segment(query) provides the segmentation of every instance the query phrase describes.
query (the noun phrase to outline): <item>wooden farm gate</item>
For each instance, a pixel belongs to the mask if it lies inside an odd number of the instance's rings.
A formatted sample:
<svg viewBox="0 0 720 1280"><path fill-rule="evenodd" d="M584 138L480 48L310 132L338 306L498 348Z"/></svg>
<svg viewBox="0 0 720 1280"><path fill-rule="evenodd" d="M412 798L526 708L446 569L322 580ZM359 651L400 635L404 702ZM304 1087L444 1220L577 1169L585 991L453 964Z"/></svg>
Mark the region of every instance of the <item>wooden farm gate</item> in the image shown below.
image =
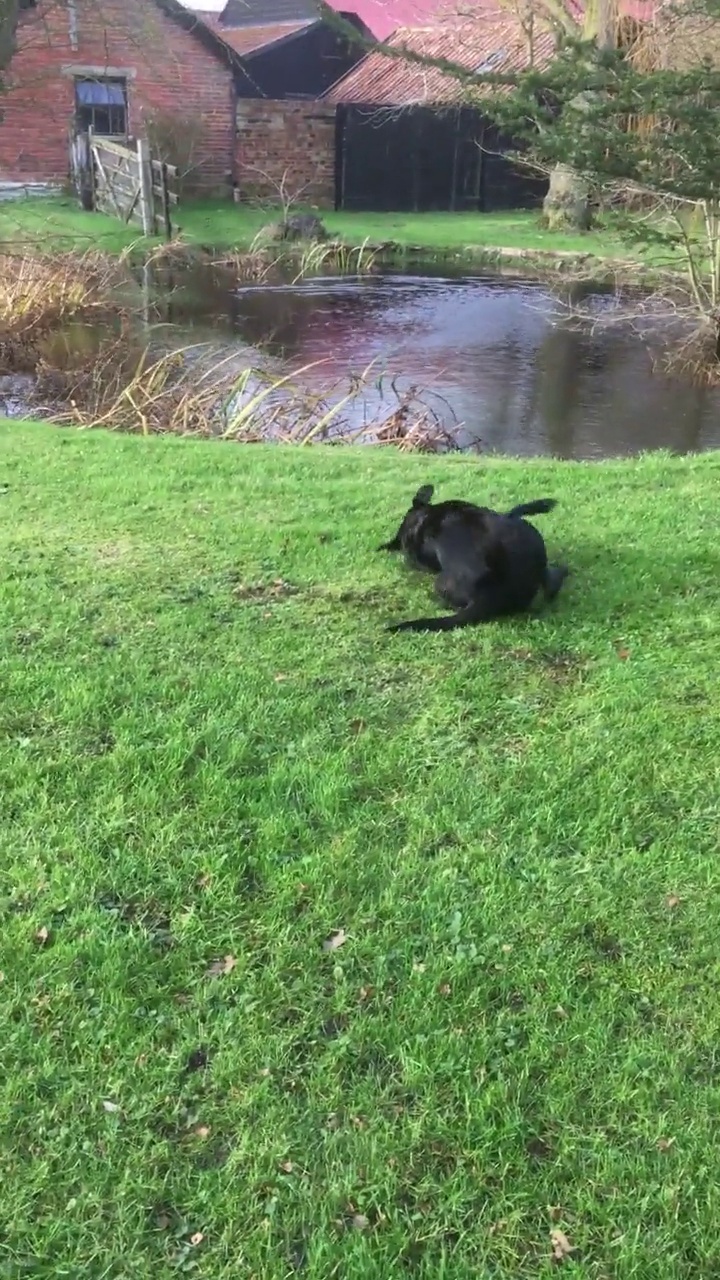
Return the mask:
<svg viewBox="0 0 720 1280"><path fill-rule="evenodd" d="M133 147L103 136L94 135L89 129L87 133L75 135L71 143L71 161L76 187L83 207L101 212L139 226L145 235L163 234L168 241L173 237L173 213L179 204L176 167L152 157L147 139L139 139Z"/></svg>

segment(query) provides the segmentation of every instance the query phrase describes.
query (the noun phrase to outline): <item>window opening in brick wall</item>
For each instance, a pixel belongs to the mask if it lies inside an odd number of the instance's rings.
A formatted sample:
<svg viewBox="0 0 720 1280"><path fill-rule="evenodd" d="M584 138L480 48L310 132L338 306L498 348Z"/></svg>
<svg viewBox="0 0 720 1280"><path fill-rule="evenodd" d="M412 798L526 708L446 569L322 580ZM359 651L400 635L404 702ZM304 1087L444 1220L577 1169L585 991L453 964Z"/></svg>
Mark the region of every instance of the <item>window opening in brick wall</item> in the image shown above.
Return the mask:
<svg viewBox="0 0 720 1280"><path fill-rule="evenodd" d="M91 128L96 135L116 137L125 137L128 131L127 92L126 80L119 78L75 78L76 122L79 131L84 132Z"/></svg>

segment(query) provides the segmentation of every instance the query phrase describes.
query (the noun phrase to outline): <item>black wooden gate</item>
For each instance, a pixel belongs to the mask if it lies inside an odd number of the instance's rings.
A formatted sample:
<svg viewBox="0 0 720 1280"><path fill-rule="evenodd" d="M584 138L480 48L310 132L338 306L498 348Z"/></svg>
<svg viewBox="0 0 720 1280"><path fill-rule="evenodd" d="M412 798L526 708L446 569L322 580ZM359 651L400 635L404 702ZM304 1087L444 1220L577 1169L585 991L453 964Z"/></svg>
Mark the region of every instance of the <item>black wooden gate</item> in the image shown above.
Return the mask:
<svg viewBox="0 0 720 1280"><path fill-rule="evenodd" d="M391 110L369 106L338 106L336 129L336 207L358 211L497 211L505 209L536 207L541 203L547 185L513 162L517 152L479 112L469 108L435 110L423 107Z"/></svg>

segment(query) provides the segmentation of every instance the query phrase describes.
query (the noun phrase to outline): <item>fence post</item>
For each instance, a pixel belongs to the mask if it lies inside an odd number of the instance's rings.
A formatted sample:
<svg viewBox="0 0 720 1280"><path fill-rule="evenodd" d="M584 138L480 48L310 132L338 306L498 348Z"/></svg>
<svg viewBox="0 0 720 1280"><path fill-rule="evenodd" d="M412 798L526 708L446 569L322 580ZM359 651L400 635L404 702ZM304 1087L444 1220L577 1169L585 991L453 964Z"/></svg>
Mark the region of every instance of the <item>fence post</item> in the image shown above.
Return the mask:
<svg viewBox="0 0 720 1280"><path fill-rule="evenodd" d="M93 152L94 134L93 130L90 125L87 130L86 153L88 184L87 188L90 207L93 211L97 209L97 183L94 150Z"/></svg>
<svg viewBox="0 0 720 1280"><path fill-rule="evenodd" d="M152 173L150 163L150 152L148 140L140 137L137 142L137 154L140 188L140 200L143 234L147 236L155 234L156 228L155 224Z"/></svg>
<svg viewBox="0 0 720 1280"><path fill-rule="evenodd" d="M165 235L168 242L172 241L173 233L171 210L171 204L169 186L168 164L163 162L161 168L162 210L163 214Z"/></svg>

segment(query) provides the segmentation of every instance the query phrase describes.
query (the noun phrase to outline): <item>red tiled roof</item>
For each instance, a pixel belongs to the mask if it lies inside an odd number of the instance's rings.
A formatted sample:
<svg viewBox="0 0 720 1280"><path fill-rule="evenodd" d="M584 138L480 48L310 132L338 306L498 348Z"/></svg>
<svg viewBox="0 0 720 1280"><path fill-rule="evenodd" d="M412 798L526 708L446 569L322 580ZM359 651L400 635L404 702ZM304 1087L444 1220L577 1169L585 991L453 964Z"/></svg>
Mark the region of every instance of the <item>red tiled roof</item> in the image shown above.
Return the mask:
<svg viewBox="0 0 720 1280"><path fill-rule="evenodd" d="M411 28L439 24L449 15L460 16L468 20L471 12L480 11L488 7L487 0L329 0L332 8L354 11L379 40L385 40L400 27ZM619 0L619 7L621 12L640 21L650 21L661 6L669 0ZM565 0L566 7L570 15L581 22L587 0ZM491 6L497 10L497 0Z"/></svg>
<svg viewBox="0 0 720 1280"><path fill-rule="evenodd" d="M354 12L378 40L384 40L400 27L417 27L432 20L439 7L439 0L328 0L336 10Z"/></svg>
<svg viewBox="0 0 720 1280"><path fill-rule="evenodd" d="M217 36L238 54L247 55L297 33L314 24L312 19L294 22L268 24L260 26L231 27L222 25L218 20L219 14L203 14L199 11L195 11Z"/></svg>
<svg viewBox="0 0 720 1280"><path fill-rule="evenodd" d="M404 48L427 57L454 63L471 72L490 71L500 74L525 69L529 66L528 38L516 16L495 10L472 20L449 22L441 26L418 28L400 28L387 43L394 48ZM402 106L421 103L440 105L455 103L467 94L467 85L438 68L372 51L354 68L327 91L324 99L333 103L351 103L384 106ZM533 66L544 66L551 60L556 48L555 33L536 25L533 37Z"/></svg>

